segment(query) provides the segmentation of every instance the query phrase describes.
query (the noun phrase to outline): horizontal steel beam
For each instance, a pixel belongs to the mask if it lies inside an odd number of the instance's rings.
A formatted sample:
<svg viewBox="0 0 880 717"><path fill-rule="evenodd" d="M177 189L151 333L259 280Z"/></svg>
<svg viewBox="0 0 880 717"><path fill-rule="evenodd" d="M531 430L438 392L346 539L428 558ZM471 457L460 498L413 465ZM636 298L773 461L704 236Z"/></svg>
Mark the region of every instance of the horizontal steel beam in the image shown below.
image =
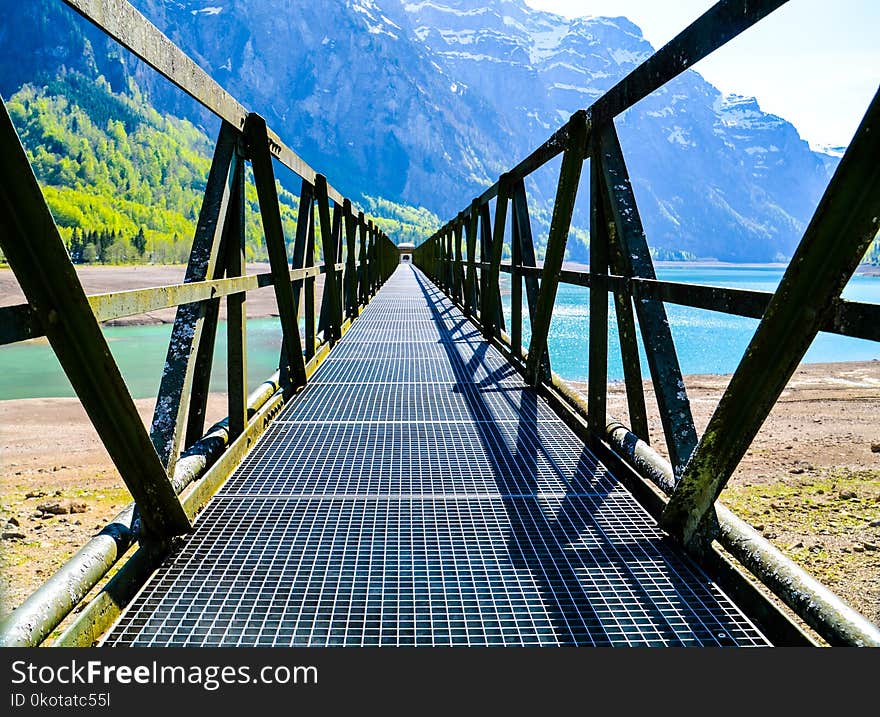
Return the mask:
<svg viewBox="0 0 880 717"><path fill-rule="evenodd" d="M607 277L610 290L639 298L652 298L661 300L667 303L751 318L761 319L773 296L772 292L700 285L611 275ZM832 315L822 326L821 331L861 339L880 342L880 304L837 299L833 303ZM589 272L563 269L560 273L560 282L590 288L590 276ZM524 266L519 269L524 276L540 276L541 268ZM512 270L511 264L502 264L501 271L510 274Z"/></svg>
<svg viewBox="0 0 880 717"><path fill-rule="evenodd" d="M267 272L248 276L171 285L92 295L87 298L98 321L103 322L191 303L224 297L229 295L272 286L272 274ZM43 336L44 332L36 314L28 304L0 308L0 346ZM327 272L323 264L318 266L292 270L289 272L291 281L300 280L307 277L316 277ZM344 264L335 264L338 271Z"/></svg>
<svg viewBox="0 0 880 717"><path fill-rule="evenodd" d="M29 304L20 304L15 306L0 307L0 346L36 338L46 335L35 311Z"/></svg>
<svg viewBox="0 0 880 717"><path fill-rule="evenodd" d="M771 292L715 287L654 280L631 280L633 295L637 297L645 296L659 299L669 303L758 319L762 318L773 296ZM874 341L880 341L880 305L835 298L831 318L823 324L821 331Z"/></svg>

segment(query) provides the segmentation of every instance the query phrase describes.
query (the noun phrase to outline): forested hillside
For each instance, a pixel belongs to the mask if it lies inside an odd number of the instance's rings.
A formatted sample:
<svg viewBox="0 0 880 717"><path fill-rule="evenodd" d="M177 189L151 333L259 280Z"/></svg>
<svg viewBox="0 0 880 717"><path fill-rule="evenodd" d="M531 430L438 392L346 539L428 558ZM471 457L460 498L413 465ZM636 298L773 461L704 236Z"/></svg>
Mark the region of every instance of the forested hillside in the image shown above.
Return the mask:
<svg viewBox="0 0 880 717"><path fill-rule="evenodd" d="M131 82L127 93L114 93L102 76L93 81L76 72L65 72L41 88L27 84L7 100L7 106L72 257L76 263L186 262L210 166L214 139L188 121L157 112ZM398 241L418 241L440 225L434 214L381 199L367 197L364 209L376 217L379 226ZM255 189L249 175L246 196L248 260L255 261L266 259ZM293 240L299 197L278 184L282 218L288 242Z"/></svg>

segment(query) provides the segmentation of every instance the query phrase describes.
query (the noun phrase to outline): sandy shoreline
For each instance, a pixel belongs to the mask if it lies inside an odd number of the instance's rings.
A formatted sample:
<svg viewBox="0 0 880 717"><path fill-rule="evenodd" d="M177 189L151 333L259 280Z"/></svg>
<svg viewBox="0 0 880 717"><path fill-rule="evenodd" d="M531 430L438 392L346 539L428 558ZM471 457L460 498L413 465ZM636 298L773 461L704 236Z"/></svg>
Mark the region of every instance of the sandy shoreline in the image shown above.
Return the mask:
<svg viewBox="0 0 880 717"><path fill-rule="evenodd" d="M880 405L880 359L875 361L802 364L791 379L740 468L755 475L791 467L811 449L817 454L810 461L815 466L846 466L852 469L880 468L880 454L871 452L871 444L880 441L880 427L876 421ZM729 383L730 375L694 375L684 377L698 435L702 434L720 397ZM667 455L651 381L644 381L644 386L652 446L663 455ZM629 426L625 387L622 381L609 382L608 397L608 412ZM586 393L586 383L573 382L574 387Z"/></svg>

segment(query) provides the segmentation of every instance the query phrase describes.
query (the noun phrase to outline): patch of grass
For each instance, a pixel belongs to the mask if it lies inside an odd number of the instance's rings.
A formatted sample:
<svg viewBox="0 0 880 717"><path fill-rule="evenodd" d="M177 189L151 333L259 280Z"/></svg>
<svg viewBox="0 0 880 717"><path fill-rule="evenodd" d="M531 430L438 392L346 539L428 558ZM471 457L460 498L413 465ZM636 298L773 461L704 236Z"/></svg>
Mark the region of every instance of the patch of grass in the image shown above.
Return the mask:
<svg viewBox="0 0 880 717"><path fill-rule="evenodd" d="M796 479L788 475L775 482L751 485L745 484L732 485L723 492L722 501L739 515L754 525L780 524L794 531L802 530L809 533L826 530L832 533L843 533L855 528L863 528L880 517L880 470L869 469L856 471L839 467L818 475L810 473Z"/></svg>
<svg viewBox="0 0 880 717"><path fill-rule="evenodd" d="M731 485L722 495L722 502L761 532L784 553L837 593L872 621L880 621L880 590L877 577L880 572L880 514L880 469L857 470L834 468L797 476L786 475L771 483Z"/></svg>

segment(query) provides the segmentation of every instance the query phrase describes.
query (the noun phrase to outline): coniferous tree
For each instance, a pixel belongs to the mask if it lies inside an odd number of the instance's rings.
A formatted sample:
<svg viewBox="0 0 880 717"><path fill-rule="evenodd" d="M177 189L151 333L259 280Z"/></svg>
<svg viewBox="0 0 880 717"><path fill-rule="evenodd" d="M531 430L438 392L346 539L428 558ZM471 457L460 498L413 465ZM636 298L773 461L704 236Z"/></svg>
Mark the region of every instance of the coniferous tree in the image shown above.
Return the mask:
<svg viewBox="0 0 880 717"><path fill-rule="evenodd" d="M83 245L78 228L74 226L70 241L70 247L69 251L72 263L77 264L83 263Z"/></svg>
<svg viewBox="0 0 880 717"><path fill-rule="evenodd" d="M138 232L136 236L132 240L132 244L140 256L143 257L145 253L146 249L146 239L142 226Z"/></svg>
<svg viewBox="0 0 880 717"><path fill-rule="evenodd" d="M106 263L107 259L107 249L112 243L110 232L105 229L100 232L98 236L98 240L96 244L98 259L101 263Z"/></svg>

